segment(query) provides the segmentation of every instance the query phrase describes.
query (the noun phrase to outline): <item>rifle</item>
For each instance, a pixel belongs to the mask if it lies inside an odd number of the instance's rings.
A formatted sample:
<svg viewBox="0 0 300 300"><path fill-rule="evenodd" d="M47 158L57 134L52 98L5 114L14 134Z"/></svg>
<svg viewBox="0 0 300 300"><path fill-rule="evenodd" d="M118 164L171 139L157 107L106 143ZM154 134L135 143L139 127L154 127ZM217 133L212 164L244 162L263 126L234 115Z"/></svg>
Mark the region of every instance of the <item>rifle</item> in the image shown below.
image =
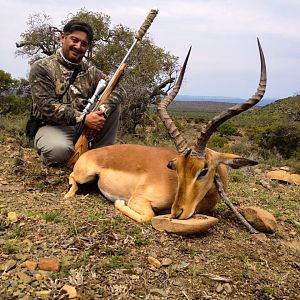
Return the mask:
<svg viewBox="0 0 300 300"><path fill-rule="evenodd" d="M88 103L83 112L88 114L90 111L90 106L94 105L94 107L91 111L95 111L101 109L101 106L103 103L109 96L117 84L119 79L123 72L127 64L125 63L138 41L142 40L143 37L146 33L151 24L158 13L158 9L151 9L148 15L138 31L135 36L135 40L128 51L111 79L106 86L104 79L100 80L94 93L92 97L88 101ZM75 145L74 152L66 164L66 166L72 168L81 155L88 150L89 146L89 140L92 135L93 137L93 130L88 128L84 127L83 131L80 136ZM96 99L98 99L97 104L93 105ZM99 95L103 90L103 92L99 97Z"/></svg>

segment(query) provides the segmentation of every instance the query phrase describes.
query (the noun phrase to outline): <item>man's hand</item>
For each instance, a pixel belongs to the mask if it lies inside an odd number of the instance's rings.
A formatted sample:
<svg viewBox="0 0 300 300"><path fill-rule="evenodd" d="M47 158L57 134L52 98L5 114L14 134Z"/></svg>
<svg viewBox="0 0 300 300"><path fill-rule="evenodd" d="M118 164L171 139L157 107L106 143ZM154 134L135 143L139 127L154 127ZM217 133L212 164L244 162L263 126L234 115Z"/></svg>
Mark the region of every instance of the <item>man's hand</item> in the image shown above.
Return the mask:
<svg viewBox="0 0 300 300"><path fill-rule="evenodd" d="M106 120L103 114L103 112L99 111L95 111L86 115L85 122L84 121L85 126L93 130L100 131L103 127L105 123Z"/></svg>

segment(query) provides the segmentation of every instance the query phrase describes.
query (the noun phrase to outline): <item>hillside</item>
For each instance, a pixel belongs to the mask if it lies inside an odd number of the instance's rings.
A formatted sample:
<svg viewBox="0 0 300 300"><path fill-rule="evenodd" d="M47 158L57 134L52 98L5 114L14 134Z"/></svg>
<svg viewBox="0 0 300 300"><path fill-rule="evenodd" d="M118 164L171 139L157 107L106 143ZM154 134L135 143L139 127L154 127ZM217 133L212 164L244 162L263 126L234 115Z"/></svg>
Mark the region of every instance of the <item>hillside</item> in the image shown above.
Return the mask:
<svg viewBox="0 0 300 300"><path fill-rule="evenodd" d="M230 121L249 128L258 126L269 127L288 124L292 126L300 127L300 96L296 96L278 100L262 107L256 106L248 111L232 119ZM215 113L226 110L232 106L236 105L236 103L201 101L175 101L169 105L169 110L180 113L185 112L193 112L192 116L194 117L199 111L199 115L203 112L208 112Z"/></svg>
<svg viewBox="0 0 300 300"><path fill-rule="evenodd" d="M216 112L224 110L236 104L232 103L218 102L202 101L175 101L169 105L169 110L174 111L205 111Z"/></svg>
<svg viewBox="0 0 300 300"><path fill-rule="evenodd" d="M296 127L300 127L300 96L296 96L278 100L274 102L256 110L250 111L247 113L243 114L238 117L238 120L248 124L244 125L251 126L256 125L265 126L289 125L293 125Z"/></svg>

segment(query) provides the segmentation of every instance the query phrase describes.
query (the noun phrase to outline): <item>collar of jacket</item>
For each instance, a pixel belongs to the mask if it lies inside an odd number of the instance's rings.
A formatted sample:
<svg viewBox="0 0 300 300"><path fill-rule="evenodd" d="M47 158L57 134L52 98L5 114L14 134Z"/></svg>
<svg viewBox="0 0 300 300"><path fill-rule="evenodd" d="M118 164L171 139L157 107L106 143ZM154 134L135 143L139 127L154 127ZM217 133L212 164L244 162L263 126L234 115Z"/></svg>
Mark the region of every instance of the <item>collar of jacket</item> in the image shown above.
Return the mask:
<svg viewBox="0 0 300 300"><path fill-rule="evenodd" d="M68 60L63 56L61 48L56 51L56 55L59 62L60 63L66 67L68 69L75 70L73 69L78 69L83 70L84 68L84 64L83 62L77 63L73 63Z"/></svg>

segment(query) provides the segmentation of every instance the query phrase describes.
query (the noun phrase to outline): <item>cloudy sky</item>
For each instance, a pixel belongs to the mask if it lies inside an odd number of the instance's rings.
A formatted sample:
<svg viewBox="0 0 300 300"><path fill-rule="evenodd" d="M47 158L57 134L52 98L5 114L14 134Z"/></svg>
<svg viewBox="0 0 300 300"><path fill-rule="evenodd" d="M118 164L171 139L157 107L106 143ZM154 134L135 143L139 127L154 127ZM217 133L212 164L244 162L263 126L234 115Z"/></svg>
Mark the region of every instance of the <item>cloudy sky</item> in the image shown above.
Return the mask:
<svg viewBox="0 0 300 300"><path fill-rule="evenodd" d="M183 61L189 47L193 47L184 83L180 92L184 95L221 96L247 98L255 93L258 84L260 68L256 37L260 39L266 58L268 74L268 81L266 97L279 99L293 95L300 92L300 0L143 0L122 0L114 1L74 0L70 1L46 0L0 0L1 51L0 62L0 69L10 72L14 78L27 77L29 68L26 58L15 57L15 43L20 40L20 34L27 29L27 22L30 15L36 13L45 13L51 17L52 25L59 27L62 20L66 19L70 13L75 13L81 8L96 12L102 12L110 16L112 25L122 24L132 29L138 29L151 8L155 7L159 9L159 13L149 31L150 37L157 45L177 56Z"/></svg>

